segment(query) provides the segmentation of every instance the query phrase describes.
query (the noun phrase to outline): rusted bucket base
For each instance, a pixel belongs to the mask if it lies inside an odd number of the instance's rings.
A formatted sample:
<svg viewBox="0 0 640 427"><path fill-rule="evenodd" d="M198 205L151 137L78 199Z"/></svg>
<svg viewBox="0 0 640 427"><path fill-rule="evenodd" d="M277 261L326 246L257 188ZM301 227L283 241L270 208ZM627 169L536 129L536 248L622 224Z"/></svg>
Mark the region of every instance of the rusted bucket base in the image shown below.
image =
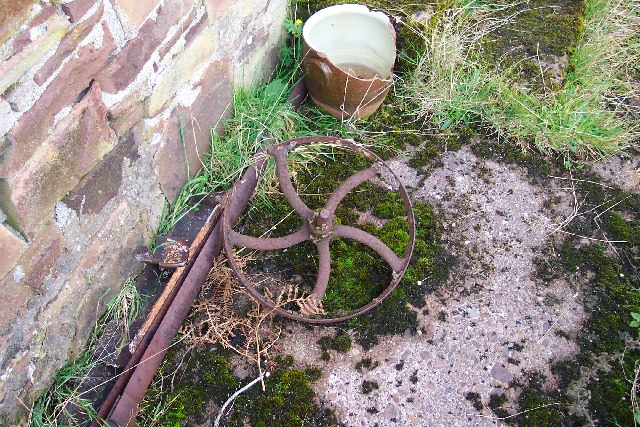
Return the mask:
<svg viewBox="0 0 640 427"><path fill-rule="evenodd" d="M383 102L390 88L387 88L384 92L380 94L379 99L375 101L370 101L367 105L356 108L352 108L344 107L344 109L336 108L323 103L311 95L309 95L315 104L338 120L342 120L366 118L375 112Z"/></svg>

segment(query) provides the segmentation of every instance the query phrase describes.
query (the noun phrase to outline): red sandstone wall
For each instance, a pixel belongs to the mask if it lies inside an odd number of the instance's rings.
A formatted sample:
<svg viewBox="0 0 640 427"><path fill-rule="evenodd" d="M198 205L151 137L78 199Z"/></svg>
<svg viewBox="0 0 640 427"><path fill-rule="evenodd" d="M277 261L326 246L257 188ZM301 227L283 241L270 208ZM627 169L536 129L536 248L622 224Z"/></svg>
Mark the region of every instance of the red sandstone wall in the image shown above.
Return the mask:
<svg viewBox="0 0 640 427"><path fill-rule="evenodd" d="M165 198L173 202L187 176L187 161L192 174L199 168L201 155L207 150L211 129L228 110L233 84L248 83L272 66L286 9L286 0L199 0L89 0L53 1L1 0L0 15L0 425L12 424L24 410L17 397L28 404L48 385L56 371L83 346L103 302L139 267L131 255L132 247L148 243L157 226ZM186 140L186 160L178 129L181 122Z"/></svg>

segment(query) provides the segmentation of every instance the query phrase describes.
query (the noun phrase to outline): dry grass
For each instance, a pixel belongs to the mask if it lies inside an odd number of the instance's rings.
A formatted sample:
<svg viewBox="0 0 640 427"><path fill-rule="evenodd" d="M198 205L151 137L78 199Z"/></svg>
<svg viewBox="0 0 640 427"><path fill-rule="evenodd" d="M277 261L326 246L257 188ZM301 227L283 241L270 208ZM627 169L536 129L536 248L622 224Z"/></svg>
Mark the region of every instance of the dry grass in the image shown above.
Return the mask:
<svg viewBox="0 0 640 427"><path fill-rule="evenodd" d="M255 363L260 370L264 361L272 368L275 353L279 351L278 343L281 333L281 326L274 318L274 311L264 307L252 299L246 290L223 260L216 263L213 267L192 310L191 314L181 331L193 346L218 344L237 353L251 363ZM275 296L265 288L265 295L273 301L277 307L296 305L301 311L310 310L318 314L323 308L316 303L313 295L304 295L295 285L285 284L279 288ZM248 262L248 257L237 259L242 268Z"/></svg>

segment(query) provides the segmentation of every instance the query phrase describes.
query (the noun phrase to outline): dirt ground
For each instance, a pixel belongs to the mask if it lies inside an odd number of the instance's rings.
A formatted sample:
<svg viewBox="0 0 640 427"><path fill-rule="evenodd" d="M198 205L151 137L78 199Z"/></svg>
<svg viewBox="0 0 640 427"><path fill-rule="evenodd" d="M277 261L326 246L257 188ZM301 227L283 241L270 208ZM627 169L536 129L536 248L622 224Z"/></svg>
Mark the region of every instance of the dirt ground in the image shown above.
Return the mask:
<svg viewBox="0 0 640 427"><path fill-rule="evenodd" d="M512 380L533 371L541 372L553 379L549 367L553 361L568 359L579 350L571 338L586 318L578 283L565 279L544 283L536 276L535 261L545 249L549 249L563 237L562 222L572 217L579 200L574 198L569 172L542 185L530 180L525 169L477 157L468 146L458 151L447 152L441 157L442 165L426 172L414 170L407 165L407 158L394 159L390 163L410 192L413 200L429 202L443 218L447 251L457 260L448 281L441 291L427 296L426 308L418 313L422 329L415 335L383 337L378 345L367 351L355 343L347 354L331 352L331 361L323 362L317 341L321 336L335 333L334 328L307 328L299 324L291 323L283 340L284 353L293 355L299 367L321 366L324 374L313 386L317 394L347 426L482 426L503 424L487 407L490 394L503 394ZM617 158L592 166L606 183L635 193L640 188L639 163L637 158L623 160ZM479 412L465 396L476 391L483 399L484 409ZM370 370L357 371L355 364L365 358L371 358L375 366ZM378 383L378 388L364 395L362 385L364 380ZM554 195L556 204L546 203Z"/></svg>

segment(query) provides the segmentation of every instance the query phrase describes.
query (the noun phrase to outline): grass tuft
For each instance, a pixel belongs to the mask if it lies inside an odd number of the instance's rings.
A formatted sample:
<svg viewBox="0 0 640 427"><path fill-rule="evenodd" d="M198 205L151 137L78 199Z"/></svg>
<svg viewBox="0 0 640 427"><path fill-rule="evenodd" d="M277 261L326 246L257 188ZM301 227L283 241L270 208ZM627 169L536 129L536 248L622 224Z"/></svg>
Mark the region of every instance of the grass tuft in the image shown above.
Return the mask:
<svg viewBox="0 0 640 427"><path fill-rule="evenodd" d="M543 153L561 155L568 167L581 160L600 157L619 152L632 145L639 138L640 112L633 103L640 95L640 89L634 81L638 74L640 20L638 0L588 0L584 18L584 30L572 52L564 84L559 89L532 90L520 83L515 65L501 70L496 65L483 62L481 46L495 30L515 19L518 13L511 14L504 8L498 13L495 6L489 7L478 2L456 3L431 22L425 33L426 47L418 62L414 75L407 80L405 97L421 101L416 114L426 117L443 130L455 125L480 126L517 142L524 148L533 146Z"/></svg>

